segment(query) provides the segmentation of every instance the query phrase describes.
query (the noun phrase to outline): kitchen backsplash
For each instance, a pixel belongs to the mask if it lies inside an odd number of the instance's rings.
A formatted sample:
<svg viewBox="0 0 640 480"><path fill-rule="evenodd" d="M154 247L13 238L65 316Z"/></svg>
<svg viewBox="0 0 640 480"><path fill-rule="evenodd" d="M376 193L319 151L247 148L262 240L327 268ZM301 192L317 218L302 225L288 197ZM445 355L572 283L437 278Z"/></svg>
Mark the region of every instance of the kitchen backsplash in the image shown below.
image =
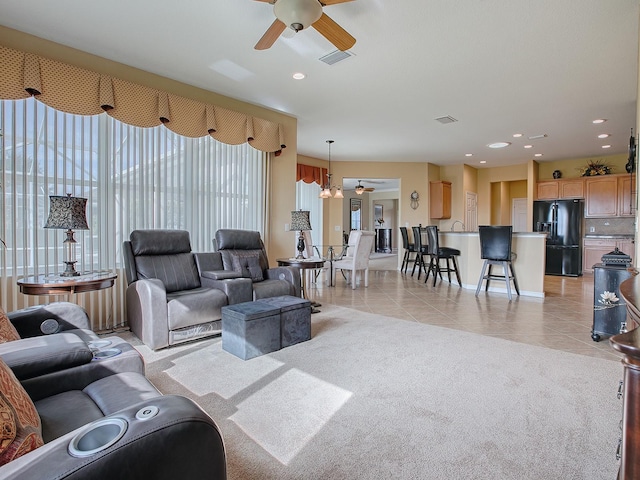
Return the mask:
<svg viewBox="0 0 640 480"><path fill-rule="evenodd" d="M613 234L625 234L634 235L635 230L634 226L635 218L585 218L585 228L584 233L585 235L592 234L598 234L602 235Z"/></svg>

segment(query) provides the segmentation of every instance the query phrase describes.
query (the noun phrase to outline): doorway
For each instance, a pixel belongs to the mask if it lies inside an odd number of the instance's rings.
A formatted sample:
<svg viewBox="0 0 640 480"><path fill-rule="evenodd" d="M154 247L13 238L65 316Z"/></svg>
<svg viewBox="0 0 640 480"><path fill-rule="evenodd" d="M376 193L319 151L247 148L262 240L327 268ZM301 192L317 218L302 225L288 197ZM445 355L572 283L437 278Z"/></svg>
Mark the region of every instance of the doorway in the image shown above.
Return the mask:
<svg viewBox="0 0 640 480"><path fill-rule="evenodd" d="M512 220L513 232L524 232L529 231L528 227L527 214L527 198L512 198Z"/></svg>

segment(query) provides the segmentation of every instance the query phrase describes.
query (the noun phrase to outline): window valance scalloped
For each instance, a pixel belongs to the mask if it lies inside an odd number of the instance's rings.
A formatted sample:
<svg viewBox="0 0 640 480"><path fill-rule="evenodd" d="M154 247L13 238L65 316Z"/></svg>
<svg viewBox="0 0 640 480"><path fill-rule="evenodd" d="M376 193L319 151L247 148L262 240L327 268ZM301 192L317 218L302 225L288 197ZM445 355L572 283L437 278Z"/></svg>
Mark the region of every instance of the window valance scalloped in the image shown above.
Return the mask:
<svg viewBox="0 0 640 480"><path fill-rule="evenodd" d="M95 115L104 112L121 122L140 127L152 127L162 124L167 128L181 135L194 138L209 135L223 143L235 145L247 142L257 150L279 154L286 146L284 140L284 130L281 124L176 95L21 51L0 46L0 61L2 65L0 79L0 98L13 100L27 98L32 95L47 105L64 112L83 115Z"/></svg>
<svg viewBox="0 0 640 480"><path fill-rule="evenodd" d="M297 163L297 168L296 181L302 181L309 184L314 182L321 186L324 185L328 170L324 168L311 166Z"/></svg>

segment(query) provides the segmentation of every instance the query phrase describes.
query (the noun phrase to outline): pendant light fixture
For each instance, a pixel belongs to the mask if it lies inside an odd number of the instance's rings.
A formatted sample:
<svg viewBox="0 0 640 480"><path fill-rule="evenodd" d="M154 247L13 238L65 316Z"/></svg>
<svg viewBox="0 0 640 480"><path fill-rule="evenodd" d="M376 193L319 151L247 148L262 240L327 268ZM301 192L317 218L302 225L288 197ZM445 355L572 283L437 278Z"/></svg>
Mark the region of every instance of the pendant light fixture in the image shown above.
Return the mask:
<svg viewBox="0 0 640 480"><path fill-rule="evenodd" d="M322 190L319 197L324 199L329 198L336 198L340 199L344 198L341 186L332 186L331 183L332 174L331 173L331 144L335 142L332 140L325 140L328 145L328 158L329 166L327 176L327 182L322 186ZM335 189L335 193L333 193L333 189Z"/></svg>

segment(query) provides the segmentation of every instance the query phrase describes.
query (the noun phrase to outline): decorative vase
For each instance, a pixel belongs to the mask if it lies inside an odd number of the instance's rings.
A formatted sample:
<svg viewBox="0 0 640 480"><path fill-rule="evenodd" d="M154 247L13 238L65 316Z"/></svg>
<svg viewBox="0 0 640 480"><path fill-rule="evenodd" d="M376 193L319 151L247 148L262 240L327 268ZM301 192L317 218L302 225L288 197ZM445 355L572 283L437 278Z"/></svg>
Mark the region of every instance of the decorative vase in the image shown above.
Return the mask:
<svg viewBox="0 0 640 480"><path fill-rule="evenodd" d="M553 173L553 178L556 179L560 179L562 175L560 170L555 170Z"/></svg>

